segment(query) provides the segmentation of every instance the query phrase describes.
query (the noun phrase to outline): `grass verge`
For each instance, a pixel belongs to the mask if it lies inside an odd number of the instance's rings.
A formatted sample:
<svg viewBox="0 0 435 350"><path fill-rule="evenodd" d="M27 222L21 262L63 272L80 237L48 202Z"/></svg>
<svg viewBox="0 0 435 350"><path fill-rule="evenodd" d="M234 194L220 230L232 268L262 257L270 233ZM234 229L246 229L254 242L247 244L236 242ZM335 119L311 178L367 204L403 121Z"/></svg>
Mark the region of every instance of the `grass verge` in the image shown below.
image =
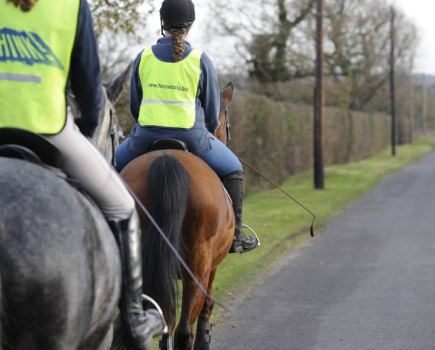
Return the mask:
<svg viewBox="0 0 435 350"><path fill-rule="evenodd" d="M220 301L225 303L230 302L234 295L248 287L252 276L261 277L279 258L310 237L308 232L312 217L301 208L287 198L276 189L252 193L245 198L244 213L244 221L257 231L262 241L261 247L244 255L234 254L229 255L218 269L217 275L214 285L214 296ZM282 184L282 188L290 193L316 214L315 233L318 234L322 232L327 222L342 212L345 207L371 189L387 176L429 153L434 145L434 141L429 139L419 139L415 143L398 147L396 157L392 157L389 150L384 151L369 158L361 161L347 164L330 166L325 169L325 190L313 190L312 173L305 173L291 177ZM217 306L213 313L213 323L219 322L221 311Z"/></svg>

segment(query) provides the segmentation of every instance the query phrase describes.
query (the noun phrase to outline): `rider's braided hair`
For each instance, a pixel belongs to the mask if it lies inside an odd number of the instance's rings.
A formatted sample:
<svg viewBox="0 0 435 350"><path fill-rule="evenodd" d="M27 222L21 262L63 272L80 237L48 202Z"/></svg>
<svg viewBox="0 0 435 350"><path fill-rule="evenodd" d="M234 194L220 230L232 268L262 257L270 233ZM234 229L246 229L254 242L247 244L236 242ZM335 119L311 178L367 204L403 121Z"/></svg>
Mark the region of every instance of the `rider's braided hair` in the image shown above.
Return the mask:
<svg viewBox="0 0 435 350"><path fill-rule="evenodd" d="M172 35L173 39L173 48L172 57L176 62L181 60L183 57L185 46L185 37L188 32L190 28L191 27L181 28L171 28L166 26L165 25L164 30L168 32Z"/></svg>
<svg viewBox="0 0 435 350"><path fill-rule="evenodd" d="M37 1L38 0L8 0L6 1L12 2L15 6L20 7L22 11L26 12L31 10Z"/></svg>

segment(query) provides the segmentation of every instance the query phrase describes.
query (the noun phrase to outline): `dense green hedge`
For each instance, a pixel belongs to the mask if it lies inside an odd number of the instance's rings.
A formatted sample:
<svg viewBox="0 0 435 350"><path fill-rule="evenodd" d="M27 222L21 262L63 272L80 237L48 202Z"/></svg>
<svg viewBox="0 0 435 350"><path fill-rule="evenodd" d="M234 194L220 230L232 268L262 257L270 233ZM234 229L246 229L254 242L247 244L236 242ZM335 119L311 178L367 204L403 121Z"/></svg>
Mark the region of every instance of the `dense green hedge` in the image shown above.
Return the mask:
<svg viewBox="0 0 435 350"><path fill-rule="evenodd" d="M231 109L232 141L231 147L238 156L252 165L276 182L281 182L290 175L311 169L313 161L313 108L308 105L299 105L285 102L274 101L262 95L258 95L241 91L236 91ZM386 114L357 112L338 108L327 107L324 111L324 155L325 165L341 163L363 159L385 148L390 143L389 118ZM134 123L133 118L129 115L128 102L128 95L126 92L117 103L117 111L126 135ZM246 168L247 187L255 186L266 187L267 183L255 176Z"/></svg>
<svg viewBox="0 0 435 350"><path fill-rule="evenodd" d="M274 181L279 182L285 179L292 174L311 169L313 161L313 110L311 106L293 104L274 101L263 96L250 93L238 92L235 96L231 111L232 135L232 142L231 147L240 158L251 164ZM357 112L334 108L325 108L323 129L324 139L324 157L325 165L341 163L363 159L385 148L389 143L389 118L386 114ZM249 170L245 170L248 186L258 186L263 187L268 184L252 174Z"/></svg>

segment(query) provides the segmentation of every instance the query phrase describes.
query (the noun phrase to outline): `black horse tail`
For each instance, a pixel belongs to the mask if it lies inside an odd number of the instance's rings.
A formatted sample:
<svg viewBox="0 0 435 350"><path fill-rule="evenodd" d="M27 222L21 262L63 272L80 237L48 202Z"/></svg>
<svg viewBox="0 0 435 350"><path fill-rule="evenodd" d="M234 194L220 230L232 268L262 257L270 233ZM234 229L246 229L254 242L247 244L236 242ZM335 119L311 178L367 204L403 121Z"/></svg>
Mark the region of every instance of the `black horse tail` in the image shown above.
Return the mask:
<svg viewBox="0 0 435 350"><path fill-rule="evenodd" d="M172 244L178 251L181 243L181 233L186 212L189 189L189 175L177 159L168 155L163 155L153 161L148 174L148 183L150 210L151 214ZM144 235L143 244L143 262L144 292L156 300L162 309L165 315L175 315L176 299L177 290L176 285L176 280L179 275L179 265L176 257L154 226L150 222Z"/></svg>

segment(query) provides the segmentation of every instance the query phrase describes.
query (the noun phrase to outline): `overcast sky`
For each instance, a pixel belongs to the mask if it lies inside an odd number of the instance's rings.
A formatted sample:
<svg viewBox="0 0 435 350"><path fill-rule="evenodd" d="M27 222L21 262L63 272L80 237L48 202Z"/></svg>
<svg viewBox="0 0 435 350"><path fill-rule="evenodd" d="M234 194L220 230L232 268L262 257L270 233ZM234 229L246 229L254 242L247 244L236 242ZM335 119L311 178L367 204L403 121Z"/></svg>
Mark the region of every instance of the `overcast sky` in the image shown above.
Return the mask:
<svg viewBox="0 0 435 350"><path fill-rule="evenodd" d="M423 72L433 74L435 74L435 5L435 0L393 0L395 4L399 7L413 20L419 29L420 39L420 45L419 45L415 69L416 72Z"/></svg>
<svg viewBox="0 0 435 350"><path fill-rule="evenodd" d="M404 11L407 16L412 19L419 29L420 41L417 53L414 72L435 74L435 0L387 0L391 3L395 4ZM218 69L225 66L225 57L231 56L230 49L231 45L224 45L218 40L210 41L207 37L207 21L211 20L207 15L206 6L205 2L196 0L197 20L188 39L195 46L205 51L211 57ZM155 13L150 20L152 34L147 44L153 43L158 36L159 20L158 13Z"/></svg>
<svg viewBox="0 0 435 350"><path fill-rule="evenodd" d="M420 73L424 73L435 74L435 0L387 0L394 4L404 11L405 14L416 24L419 31L420 41L418 48L414 71ZM205 51L214 58L218 67L222 57L219 57L220 50L215 43L206 40L199 29L203 26L207 26L206 22L201 21L202 18L207 17L202 3L199 5L197 1L199 23L196 23L196 28L194 28L192 38L193 43L199 43Z"/></svg>

